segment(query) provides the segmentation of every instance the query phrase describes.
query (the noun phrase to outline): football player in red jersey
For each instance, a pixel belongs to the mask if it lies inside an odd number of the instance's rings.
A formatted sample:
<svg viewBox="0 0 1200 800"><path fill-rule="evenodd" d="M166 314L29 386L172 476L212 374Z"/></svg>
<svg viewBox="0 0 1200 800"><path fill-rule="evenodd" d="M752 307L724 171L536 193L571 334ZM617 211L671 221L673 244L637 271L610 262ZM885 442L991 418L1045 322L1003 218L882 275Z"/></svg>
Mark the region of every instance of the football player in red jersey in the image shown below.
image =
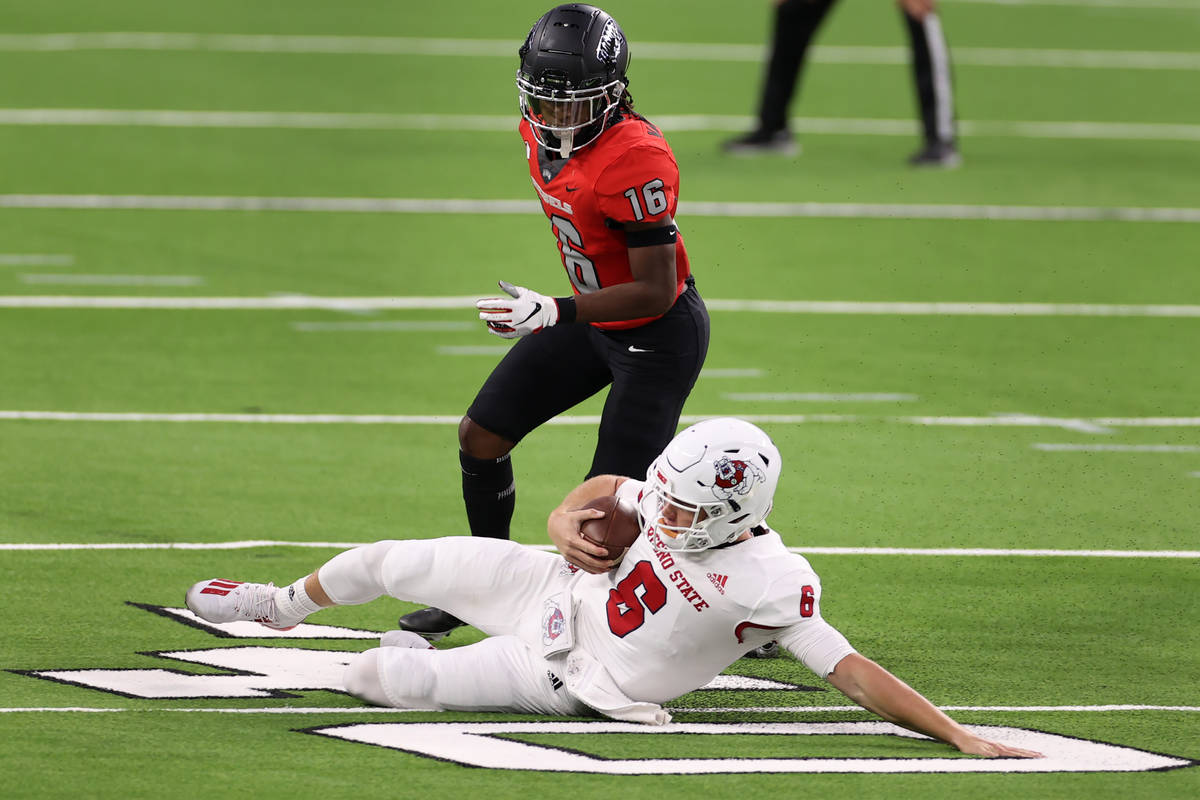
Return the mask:
<svg viewBox="0 0 1200 800"><path fill-rule="evenodd" d="M601 474L640 475L675 433L682 407L700 372L709 344L709 319L691 273L687 252L674 220L679 190L678 165L661 131L634 110L628 87L629 44L617 22L601 9L585 4L562 4L537 20L519 51L520 129L534 189L548 220L573 293L554 297L500 281L504 296L481 299L477 304L488 331L503 338L520 338L492 372L460 422L459 437L464 502L472 535L507 539L516 500L510 451L533 429L609 386L588 477ZM427 608L401 617L400 627L436 640L463 623L440 609Z"/></svg>

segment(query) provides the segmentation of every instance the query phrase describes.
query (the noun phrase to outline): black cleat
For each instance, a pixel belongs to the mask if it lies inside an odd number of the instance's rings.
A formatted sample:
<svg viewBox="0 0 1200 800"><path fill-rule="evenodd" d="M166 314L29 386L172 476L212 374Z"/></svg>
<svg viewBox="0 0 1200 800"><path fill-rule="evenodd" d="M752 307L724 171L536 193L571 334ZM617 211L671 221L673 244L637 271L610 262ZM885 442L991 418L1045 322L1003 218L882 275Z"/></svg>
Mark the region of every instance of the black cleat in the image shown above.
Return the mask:
<svg viewBox="0 0 1200 800"><path fill-rule="evenodd" d="M788 130L768 131L756 130L748 134L725 142L722 146L723 151L730 155L745 156L775 155L789 157L796 156L801 151Z"/></svg>
<svg viewBox="0 0 1200 800"><path fill-rule="evenodd" d="M461 620L440 609L431 607L414 611L400 617L398 621L398 628L415 633L423 637L428 641L437 641L443 638L453 630L466 624Z"/></svg>
<svg viewBox="0 0 1200 800"><path fill-rule="evenodd" d="M954 143L945 141L927 142L924 147L909 158L908 163L913 166L951 169L960 166L962 162L962 158Z"/></svg>
<svg viewBox="0 0 1200 800"><path fill-rule="evenodd" d="M744 657L760 659L769 659L778 657L779 651L779 646L777 641L771 641L766 644L758 647L746 653Z"/></svg>

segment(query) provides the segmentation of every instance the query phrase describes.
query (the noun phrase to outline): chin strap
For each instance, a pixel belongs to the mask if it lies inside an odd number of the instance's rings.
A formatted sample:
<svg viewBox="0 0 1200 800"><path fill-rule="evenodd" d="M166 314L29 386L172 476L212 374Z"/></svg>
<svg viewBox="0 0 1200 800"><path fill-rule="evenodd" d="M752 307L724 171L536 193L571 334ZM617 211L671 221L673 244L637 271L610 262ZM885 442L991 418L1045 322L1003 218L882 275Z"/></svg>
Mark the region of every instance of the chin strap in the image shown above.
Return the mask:
<svg viewBox="0 0 1200 800"><path fill-rule="evenodd" d="M564 159L568 158L572 149L574 137L574 131L567 131L562 134L558 134L559 142L559 147L560 157Z"/></svg>

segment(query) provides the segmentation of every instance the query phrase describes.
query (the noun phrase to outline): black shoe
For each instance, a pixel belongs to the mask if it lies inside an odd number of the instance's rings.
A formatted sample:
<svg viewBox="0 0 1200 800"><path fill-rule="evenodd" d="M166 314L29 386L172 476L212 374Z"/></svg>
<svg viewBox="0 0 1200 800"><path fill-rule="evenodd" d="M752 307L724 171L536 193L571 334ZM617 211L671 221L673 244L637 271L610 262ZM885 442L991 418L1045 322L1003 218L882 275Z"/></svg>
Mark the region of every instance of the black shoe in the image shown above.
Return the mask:
<svg viewBox="0 0 1200 800"><path fill-rule="evenodd" d="M953 142L935 141L926 143L924 147L910 157L908 163L913 166L942 168L951 169L960 166L962 162L961 156Z"/></svg>
<svg viewBox="0 0 1200 800"><path fill-rule="evenodd" d="M430 641L437 641L443 638L453 630L466 624L461 620L438 608L425 608L401 616L398 621L398 628L416 633Z"/></svg>
<svg viewBox="0 0 1200 800"><path fill-rule="evenodd" d="M778 657L779 649L778 641L771 641L766 644L758 647L746 653L744 657L760 659L768 659Z"/></svg>
<svg viewBox="0 0 1200 800"><path fill-rule="evenodd" d="M722 145L722 149L730 155L747 156L771 155L790 156L795 156L801 151L788 130L769 131L757 130L743 136L727 141Z"/></svg>

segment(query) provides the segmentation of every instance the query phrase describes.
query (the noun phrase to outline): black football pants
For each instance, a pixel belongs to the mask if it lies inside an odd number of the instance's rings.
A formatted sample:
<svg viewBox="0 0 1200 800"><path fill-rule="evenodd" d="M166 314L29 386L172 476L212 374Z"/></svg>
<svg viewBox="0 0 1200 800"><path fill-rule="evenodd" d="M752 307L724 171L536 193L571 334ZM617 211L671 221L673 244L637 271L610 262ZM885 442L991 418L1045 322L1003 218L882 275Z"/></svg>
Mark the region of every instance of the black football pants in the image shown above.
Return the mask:
<svg viewBox="0 0 1200 800"><path fill-rule="evenodd" d="M544 423L611 385L600 421L595 452L587 477L605 473L641 478L651 462L674 436L682 408L702 368L709 341L709 314L693 285L689 285L666 316L641 327L622 331L602 331L587 323L555 326L520 339L493 370L468 410L466 415L487 430L516 443Z"/></svg>
<svg viewBox="0 0 1200 800"><path fill-rule="evenodd" d="M759 112L759 126L761 131L772 132L787 129L788 108L794 95L810 42L836 0L785 0L776 7L773 36ZM922 21L904 14L911 47L914 79L926 142L955 140L955 132L952 87L948 47L937 14L930 14Z"/></svg>

